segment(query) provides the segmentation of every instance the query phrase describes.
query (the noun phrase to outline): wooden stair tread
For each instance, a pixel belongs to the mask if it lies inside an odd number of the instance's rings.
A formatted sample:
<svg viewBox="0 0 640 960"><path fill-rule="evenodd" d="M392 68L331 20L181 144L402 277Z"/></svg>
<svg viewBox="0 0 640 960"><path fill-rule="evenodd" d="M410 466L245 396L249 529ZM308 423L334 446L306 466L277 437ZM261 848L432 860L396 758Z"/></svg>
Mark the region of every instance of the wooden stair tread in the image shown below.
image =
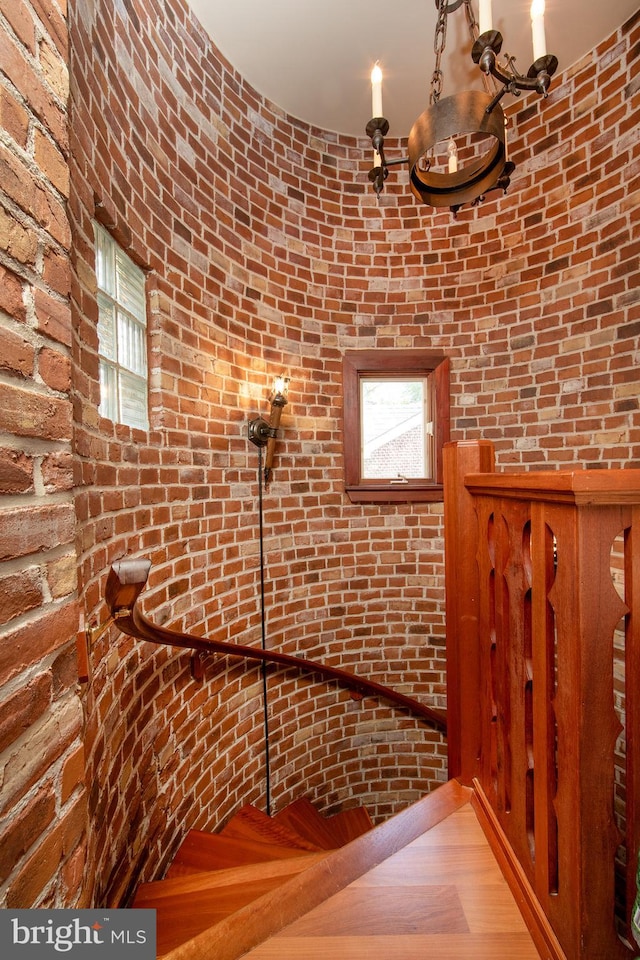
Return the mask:
<svg viewBox="0 0 640 960"><path fill-rule="evenodd" d="M157 956L161 956L229 917L237 911L276 889L297 873L293 871L255 879L245 880L219 887L206 885L206 874L204 886L186 888L180 884L191 885L200 878L193 876L142 885L133 902L133 908L154 908L157 913L156 948ZM146 889L166 882L172 887L164 892Z"/></svg>
<svg viewBox="0 0 640 960"><path fill-rule="evenodd" d="M326 819L341 845L343 845L374 828L374 824L370 815L365 807L357 806L340 812Z"/></svg>
<svg viewBox="0 0 640 960"><path fill-rule="evenodd" d="M251 804L247 804L236 813L220 832L220 836L237 839L253 840L264 843L281 844L286 847L315 852L324 848L301 835L285 824L267 815Z"/></svg>
<svg viewBox="0 0 640 960"><path fill-rule="evenodd" d="M308 852L298 847L289 847L243 838L239 839L222 835L192 830L186 836L179 848L167 873L171 877L191 873L195 871L210 871L230 868L248 864L301 857Z"/></svg>
<svg viewBox="0 0 640 960"><path fill-rule="evenodd" d="M331 821L323 817L308 799L301 798L289 804L289 805L273 817L274 821L285 826L323 849L329 850L334 849L342 845L337 832L332 829Z"/></svg>
<svg viewBox="0 0 640 960"><path fill-rule="evenodd" d="M285 879L295 875L326 856L326 852L304 854L299 857L283 860L275 860L210 871L199 871L187 875L170 877L160 880L140 884L136 892L134 905L138 907L159 905L162 900L181 895L188 895L222 887L262 881L280 877Z"/></svg>

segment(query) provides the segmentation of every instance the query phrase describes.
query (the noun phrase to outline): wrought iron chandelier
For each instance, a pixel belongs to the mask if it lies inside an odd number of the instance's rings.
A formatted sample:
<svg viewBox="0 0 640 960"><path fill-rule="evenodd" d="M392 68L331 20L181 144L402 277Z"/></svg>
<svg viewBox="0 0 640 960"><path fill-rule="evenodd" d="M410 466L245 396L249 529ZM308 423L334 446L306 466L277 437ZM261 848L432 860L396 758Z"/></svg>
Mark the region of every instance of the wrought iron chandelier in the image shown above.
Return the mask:
<svg viewBox="0 0 640 960"><path fill-rule="evenodd" d="M491 190L507 191L515 165L508 157L507 122L500 102L506 93L519 97L522 91L534 91L545 98L558 64L557 57L547 54L544 26L544 0L533 0L531 9L534 61L525 76L516 70L515 58L506 54L500 59L503 41L502 33L493 29L491 0L480 0L480 25L476 22L471 0L435 0L437 15L434 40L435 65L431 81L429 106L415 121L408 138L408 157L388 160L385 156L384 139L389 129L389 122L382 114L382 73L377 63L372 72L372 118L365 128L374 149L374 165L368 174L378 198L392 165L408 163L411 190L417 198L434 207L450 207L454 215L464 203L479 204ZM443 83L442 58L446 43L448 16L463 6L472 41L472 59L480 67L485 89L466 91L441 99ZM446 169L437 170L436 145L447 143Z"/></svg>

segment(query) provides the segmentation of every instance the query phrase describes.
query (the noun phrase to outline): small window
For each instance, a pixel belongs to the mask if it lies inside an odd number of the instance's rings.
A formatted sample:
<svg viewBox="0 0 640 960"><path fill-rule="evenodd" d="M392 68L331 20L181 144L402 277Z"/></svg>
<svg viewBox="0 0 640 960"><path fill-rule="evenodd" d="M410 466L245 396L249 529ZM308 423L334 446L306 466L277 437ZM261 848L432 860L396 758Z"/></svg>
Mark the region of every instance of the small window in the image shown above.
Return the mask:
<svg viewBox="0 0 640 960"><path fill-rule="evenodd" d="M99 412L101 416L135 428L148 429L148 385L146 339L147 333L144 273L123 251L104 228L94 222L96 250L96 275L97 279L100 394Z"/></svg>
<svg viewBox="0 0 640 960"><path fill-rule="evenodd" d="M379 502L442 499L442 445L449 440L449 361L443 356L414 351L376 351L350 351L343 357L345 490L353 502Z"/></svg>

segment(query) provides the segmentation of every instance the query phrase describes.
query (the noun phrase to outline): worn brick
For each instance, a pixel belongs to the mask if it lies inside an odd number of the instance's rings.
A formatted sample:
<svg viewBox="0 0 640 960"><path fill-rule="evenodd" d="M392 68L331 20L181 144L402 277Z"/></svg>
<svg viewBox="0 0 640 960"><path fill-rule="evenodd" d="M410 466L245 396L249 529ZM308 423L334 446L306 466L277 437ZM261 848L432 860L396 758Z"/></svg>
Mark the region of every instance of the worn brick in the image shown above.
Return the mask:
<svg viewBox="0 0 640 960"><path fill-rule="evenodd" d="M43 598L40 571L36 568L31 568L12 575L0 578L0 623L4 623L39 606Z"/></svg>
<svg viewBox="0 0 640 960"><path fill-rule="evenodd" d="M70 554L59 558L48 564L46 571L46 577L49 589L53 598L58 599L68 596L74 592L77 586L77 563L75 553Z"/></svg>
<svg viewBox="0 0 640 960"><path fill-rule="evenodd" d="M16 694L3 702L0 706L0 751L4 751L44 714L51 702L51 680L48 674L40 674Z"/></svg>
<svg viewBox="0 0 640 960"><path fill-rule="evenodd" d="M82 721L80 708L77 700L68 698L66 702L62 701L52 707L27 729L18 746L14 746L8 749L3 760L3 792L0 801L0 813L6 814L7 810L30 792L34 785L45 778L53 763L61 757L77 739L81 729Z"/></svg>
<svg viewBox="0 0 640 960"><path fill-rule="evenodd" d="M20 437L35 437L52 440L71 440L72 411L68 400L36 391L13 386L9 384L0 384L0 408L3 412L3 424L5 429Z"/></svg>
<svg viewBox="0 0 640 960"><path fill-rule="evenodd" d="M61 0L61 2L51 2L51 0L31 0L31 6L43 25L52 43L64 60L68 63L68 28L66 19L67 13L67 0Z"/></svg>
<svg viewBox="0 0 640 960"><path fill-rule="evenodd" d="M35 27L32 14L24 0L0 0L0 10L7 19L10 25L22 43L32 55L35 51Z"/></svg>
<svg viewBox="0 0 640 960"><path fill-rule="evenodd" d="M30 266L34 265L38 247L38 239L36 235L17 221L0 206L0 245L10 257L19 263Z"/></svg>
<svg viewBox="0 0 640 960"><path fill-rule="evenodd" d="M50 292L58 294L62 297L67 298L70 292L71 280L71 270L68 255L49 248L45 253L42 274L43 279Z"/></svg>
<svg viewBox="0 0 640 960"><path fill-rule="evenodd" d="M39 895L64 862L77 848L83 836L85 827L86 810L83 802L79 800L57 820L56 825L42 837L36 848L16 877L7 885L6 902L8 907L15 909L22 907L26 904L37 905Z"/></svg>
<svg viewBox="0 0 640 960"><path fill-rule="evenodd" d="M85 755L84 748L80 745L65 761L62 776L61 801L64 805L74 792L79 788L84 786L85 778Z"/></svg>
<svg viewBox="0 0 640 960"><path fill-rule="evenodd" d="M0 126L15 142L22 149L26 149L29 129L29 115L22 105L12 95L6 88L2 87L0 91Z"/></svg>
<svg viewBox="0 0 640 960"><path fill-rule="evenodd" d="M58 503L0 510L0 560L40 553L61 545L73 542L75 528L73 507L72 503Z"/></svg>
<svg viewBox="0 0 640 960"><path fill-rule="evenodd" d="M67 197L69 192L69 168L66 159L51 139L37 129L35 137L35 143L34 158L42 172L49 181L63 196Z"/></svg>
<svg viewBox="0 0 640 960"><path fill-rule="evenodd" d="M0 448L0 493L10 494L24 493L33 489L33 463L32 458L23 453L10 449Z"/></svg>
<svg viewBox="0 0 640 960"><path fill-rule="evenodd" d="M74 464L73 455L67 451L53 453L44 457L41 462L41 472L46 493L52 493L71 490L74 485L74 477L73 472Z"/></svg>
<svg viewBox="0 0 640 960"><path fill-rule="evenodd" d="M52 787L40 790L36 795L17 815L12 818L8 827L0 837L0 882L4 882L21 859L29 850L34 843L43 835L54 820L55 812L55 798Z"/></svg>
<svg viewBox="0 0 640 960"><path fill-rule="evenodd" d="M49 611L44 605L31 620L6 632L0 645L0 683L4 683L20 674L74 639L77 631L77 606L71 602Z"/></svg>
<svg viewBox="0 0 640 960"><path fill-rule="evenodd" d="M0 369L26 377L33 373L35 351L31 343L23 337L6 328L0 327Z"/></svg>
<svg viewBox="0 0 640 960"><path fill-rule="evenodd" d="M53 90L58 100L64 101L68 95L69 89L69 78L67 65L47 38L40 41L39 48L39 60L45 81ZM55 178L51 177L52 182L55 182Z"/></svg>
<svg viewBox="0 0 640 960"><path fill-rule="evenodd" d="M64 299L53 296L45 291L38 289L35 293L36 325L37 330L55 341L68 346L71 344L71 309L69 303Z"/></svg>
<svg viewBox="0 0 640 960"><path fill-rule="evenodd" d="M3 29L0 33L0 61L3 65L3 70L25 99L38 118L48 127L56 141L64 149L67 142L67 134L64 109L54 102L51 93L43 86L35 69L35 61L15 45L7 33Z"/></svg>
<svg viewBox="0 0 640 960"><path fill-rule="evenodd" d="M24 321L25 317L25 306L23 301L22 288L22 282L17 275L0 264L0 308L16 320L20 321Z"/></svg>
<svg viewBox="0 0 640 960"><path fill-rule="evenodd" d="M35 178L32 171L22 158L16 156L5 145L0 145L0 175L5 193L40 227L47 232L67 250L70 243L70 230L64 203L47 184L44 180ZM1 236L9 235L9 228L1 225L2 230Z"/></svg>
<svg viewBox="0 0 640 960"><path fill-rule="evenodd" d="M71 378L71 361L68 355L44 347L38 354L38 371L45 384L52 389L61 392L65 392L69 390Z"/></svg>

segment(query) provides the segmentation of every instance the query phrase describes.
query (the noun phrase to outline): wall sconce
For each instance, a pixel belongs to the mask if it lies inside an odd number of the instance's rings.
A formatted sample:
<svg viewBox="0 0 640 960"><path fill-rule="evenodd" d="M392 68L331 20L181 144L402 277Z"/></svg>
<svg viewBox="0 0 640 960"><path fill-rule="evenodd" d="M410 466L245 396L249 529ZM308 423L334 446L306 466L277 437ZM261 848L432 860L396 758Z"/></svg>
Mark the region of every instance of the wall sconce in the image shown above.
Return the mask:
<svg viewBox="0 0 640 960"><path fill-rule="evenodd" d="M275 378L270 398L271 409L270 420L266 420L262 417L258 417L250 421L248 427L248 437L250 441L260 448L267 446L264 468L264 481L266 486L270 483L276 438L283 408L288 403L288 393L290 378L281 375Z"/></svg>

